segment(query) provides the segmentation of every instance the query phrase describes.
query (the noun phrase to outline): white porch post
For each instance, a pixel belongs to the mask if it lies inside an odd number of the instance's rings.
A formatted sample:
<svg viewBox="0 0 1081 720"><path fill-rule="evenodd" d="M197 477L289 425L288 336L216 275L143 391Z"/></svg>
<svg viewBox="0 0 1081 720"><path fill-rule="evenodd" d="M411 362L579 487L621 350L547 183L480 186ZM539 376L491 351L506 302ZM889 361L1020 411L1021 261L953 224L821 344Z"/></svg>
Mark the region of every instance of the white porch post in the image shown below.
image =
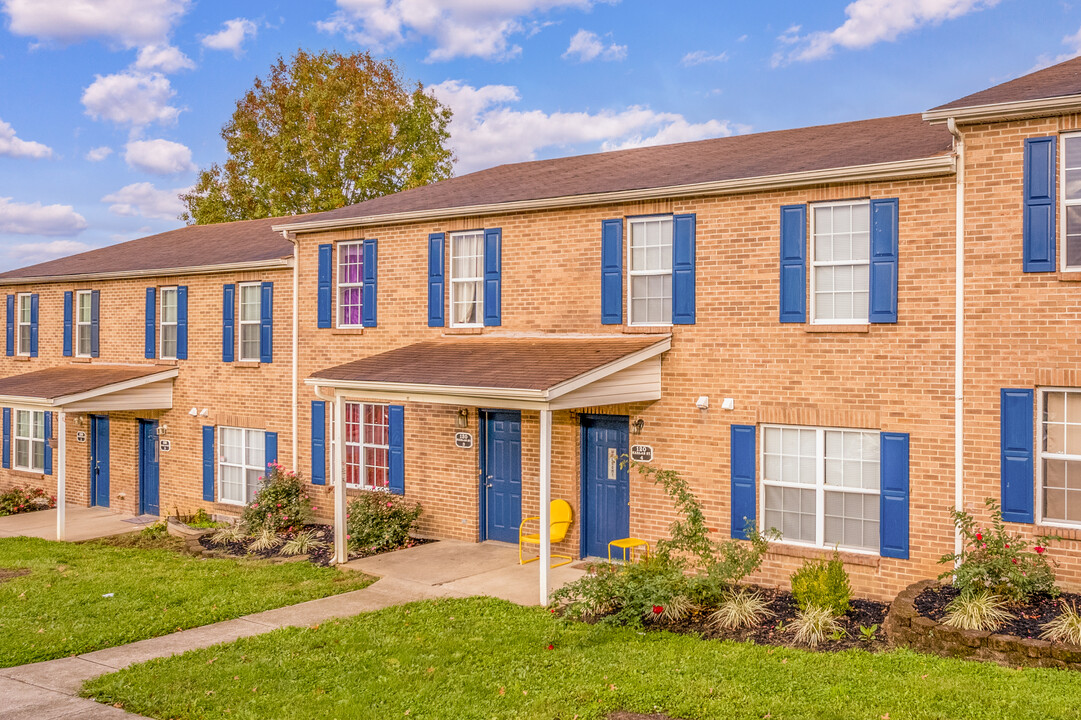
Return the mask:
<svg viewBox="0 0 1081 720"><path fill-rule="evenodd" d="M57 457L56 461L57 465L57 540L61 541L65 540L66 510L66 413L62 409L58 413L58 423L57 432L58 438Z"/></svg>
<svg viewBox="0 0 1081 720"><path fill-rule="evenodd" d="M550 514L551 492L551 471L552 411L548 409L541 409L540 414L540 555L539 561L540 571L540 605L547 606L549 597L549 574L551 559L551 523Z"/></svg>
<svg viewBox="0 0 1081 720"><path fill-rule="evenodd" d="M341 397L336 395L332 410L334 414L334 447L331 476L334 487L334 548L335 552L334 559L335 563L339 564L346 563L348 556L347 546L346 507L346 496L342 466L343 449L342 444L344 435L343 430L343 403Z"/></svg>

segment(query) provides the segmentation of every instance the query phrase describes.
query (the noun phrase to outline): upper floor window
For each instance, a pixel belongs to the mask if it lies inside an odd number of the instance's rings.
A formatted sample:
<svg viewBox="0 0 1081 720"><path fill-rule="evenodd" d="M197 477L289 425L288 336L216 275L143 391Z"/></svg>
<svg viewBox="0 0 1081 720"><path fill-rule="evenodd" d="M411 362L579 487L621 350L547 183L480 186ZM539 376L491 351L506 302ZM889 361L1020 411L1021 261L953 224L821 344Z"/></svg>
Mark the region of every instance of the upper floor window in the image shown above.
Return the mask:
<svg viewBox="0 0 1081 720"><path fill-rule="evenodd" d="M628 302L629 306L629 325L667 325L672 323L672 240L673 234L672 217L633 218L629 220Z"/></svg>
<svg viewBox="0 0 1081 720"><path fill-rule="evenodd" d="M362 327L363 289L363 242L338 243L337 249L338 253L338 327Z"/></svg>
<svg viewBox="0 0 1081 720"><path fill-rule="evenodd" d="M478 230L451 234L451 325L460 327L481 326L484 318L484 231Z"/></svg>
<svg viewBox="0 0 1081 720"><path fill-rule="evenodd" d="M45 424L43 411L15 410L14 452L14 469L36 472L44 472L45 456Z"/></svg>
<svg viewBox="0 0 1081 720"><path fill-rule="evenodd" d="M176 359L178 346L178 295L176 287L161 288L160 295L160 358L165 359Z"/></svg>
<svg viewBox="0 0 1081 720"><path fill-rule="evenodd" d="M260 333L261 311L261 283L248 283L239 285L240 302L239 335L239 357L241 361L259 361L261 356Z"/></svg>
<svg viewBox="0 0 1081 720"><path fill-rule="evenodd" d="M813 309L812 316L815 321L829 323L868 323L870 231L870 203L866 201L817 204L812 207L812 287Z"/></svg>
<svg viewBox="0 0 1081 720"><path fill-rule="evenodd" d="M1062 264L1062 270L1081 270L1081 134L1062 136L1062 166L1063 220L1065 241Z"/></svg>
<svg viewBox="0 0 1081 720"><path fill-rule="evenodd" d="M33 323L32 304L32 293L22 293L17 296L17 355L31 356L32 348L32 327Z"/></svg>
<svg viewBox="0 0 1081 720"><path fill-rule="evenodd" d="M1043 496L1042 517L1047 520L1081 525L1081 390L1048 390L1042 392L1041 435L1042 439L1039 446Z"/></svg>
<svg viewBox="0 0 1081 720"><path fill-rule="evenodd" d="M76 357L90 357L92 353L92 291L85 291L77 291L75 295L76 299L75 320L73 331L75 336L74 341Z"/></svg>
<svg viewBox="0 0 1081 720"><path fill-rule="evenodd" d="M353 403L347 402L344 406L344 428L343 456L345 486L372 490L387 489L389 485L389 409L387 405Z"/></svg>
<svg viewBox="0 0 1081 720"><path fill-rule="evenodd" d="M251 502L259 488L260 480L266 473L265 453L266 435L265 431L231 427L220 427L219 432L219 498L222 503L246 504Z"/></svg>

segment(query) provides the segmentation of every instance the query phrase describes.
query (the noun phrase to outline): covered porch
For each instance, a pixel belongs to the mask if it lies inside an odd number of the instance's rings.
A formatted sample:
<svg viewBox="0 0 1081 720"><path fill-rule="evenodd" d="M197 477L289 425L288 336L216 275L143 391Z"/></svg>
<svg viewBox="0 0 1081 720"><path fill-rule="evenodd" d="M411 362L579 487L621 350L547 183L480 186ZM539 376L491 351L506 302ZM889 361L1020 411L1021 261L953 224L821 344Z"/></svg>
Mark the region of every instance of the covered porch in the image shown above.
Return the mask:
<svg viewBox="0 0 1081 720"><path fill-rule="evenodd" d="M534 411L539 419L536 447L527 450L537 458L536 478L521 477L521 482L535 481L539 508L539 601L547 605L551 576L552 546L550 508L552 498L553 412L583 408L595 409L661 399L661 358L671 346L670 335L655 335L632 337L607 335L559 337L509 336L460 339L451 338L419 343L316 372L306 381L323 401L330 403L333 430L330 481L334 487L335 549L337 562L347 561L346 518L346 494L342 483L344 407L347 403L391 403L454 406L467 415L470 409L492 413L500 411ZM424 416L407 418L406 423L424 423ZM491 478L473 474L482 484ZM609 450L607 463L614 458ZM476 463L474 454L468 462Z"/></svg>

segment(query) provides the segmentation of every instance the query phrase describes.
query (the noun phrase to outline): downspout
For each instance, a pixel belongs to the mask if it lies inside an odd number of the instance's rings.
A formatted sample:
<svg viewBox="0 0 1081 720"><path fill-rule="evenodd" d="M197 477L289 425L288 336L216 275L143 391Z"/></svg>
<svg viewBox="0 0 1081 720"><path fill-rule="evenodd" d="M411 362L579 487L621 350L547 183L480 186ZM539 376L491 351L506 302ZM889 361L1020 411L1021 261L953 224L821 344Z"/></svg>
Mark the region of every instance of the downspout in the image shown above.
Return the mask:
<svg viewBox="0 0 1081 720"><path fill-rule="evenodd" d="M299 321L298 317L299 307L299 245L295 234L288 231L282 231L282 237L293 244L293 274L291 328L291 439L292 456L291 465L295 473L299 470L298 461L298 352L299 341L298 334Z"/></svg>
<svg viewBox="0 0 1081 720"><path fill-rule="evenodd" d="M955 280L954 409L955 435L954 460L955 508L962 511L964 507L964 371L964 234L965 230L964 159L964 141L954 118L947 119L947 127L953 136L957 167L956 172L955 247L956 251L955 268ZM960 529L955 526L955 554L960 555L964 546Z"/></svg>

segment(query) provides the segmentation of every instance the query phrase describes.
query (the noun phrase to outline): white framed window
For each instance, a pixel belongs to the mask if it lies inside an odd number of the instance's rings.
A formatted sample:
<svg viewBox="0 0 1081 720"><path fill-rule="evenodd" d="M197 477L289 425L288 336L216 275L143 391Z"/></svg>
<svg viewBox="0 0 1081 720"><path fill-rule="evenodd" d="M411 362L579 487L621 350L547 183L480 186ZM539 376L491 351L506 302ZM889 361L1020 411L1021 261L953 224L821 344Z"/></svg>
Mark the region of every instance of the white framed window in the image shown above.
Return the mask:
<svg viewBox="0 0 1081 720"><path fill-rule="evenodd" d="M765 529L774 528L781 532L783 542L824 548L834 548L877 553L879 549L879 503L880 497L879 432L873 431L797 426L763 425L762 430L762 461L761 526Z"/></svg>
<svg viewBox="0 0 1081 720"><path fill-rule="evenodd" d="M1062 208L1061 220L1064 242L1061 253L1060 268L1064 271L1081 271L1081 132L1062 136L1060 155L1060 180Z"/></svg>
<svg viewBox="0 0 1081 720"><path fill-rule="evenodd" d="M387 405L346 402L343 408L343 466L346 487L374 490L386 490L389 485L389 409Z"/></svg>
<svg viewBox="0 0 1081 720"><path fill-rule="evenodd" d="M451 326L456 327L480 327L483 323L484 297L484 230L451 233Z"/></svg>
<svg viewBox="0 0 1081 720"><path fill-rule="evenodd" d="M1038 457L1040 520L1049 524L1076 526L1081 525L1081 389L1057 388L1040 389L1040 404L1038 411L1040 426Z"/></svg>
<svg viewBox="0 0 1081 720"><path fill-rule="evenodd" d="M812 321L829 324L868 323L870 232L870 205L869 200L817 203L812 206L812 268L811 277Z"/></svg>
<svg viewBox="0 0 1081 720"><path fill-rule="evenodd" d="M16 316L17 322L16 332L17 336L17 354L27 356L31 355L32 341L32 293L19 293L17 297L17 312Z"/></svg>
<svg viewBox="0 0 1081 720"><path fill-rule="evenodd" d="M630 242L628 244L628 323L632 325L670 325L672 320L672 216L667 216L632 218L628 220Z"/></svg>
<svg viewBox="0 0 1081 720"><path fill-rule="evenodd" d="M240 310L239 315L238 354L240 361L259 361L261 356L260 349L261 293L261 283L246 283L239 286L239 294Z"/></svg>
<svg viewBox="0 0 1081 720"><path fill-rule="evenodd" d="M15 469L36 472L44 472L45 442L46 444L45 432L44 411L17 410L15 412L14 447L14 459L13 464Z"/></svg>
<svg viewBox="0 0 1081 720"><path fill-rule="evenodd" d="M338 306L337 327L362 327L363 285L363 241L341 243L337 244L338 260L337 287Z"/></svg>
<svg viewBox="0 0 1081 720"><path fill-rule="evenodd" d="M73 327L75 354L79 357L90 357L92 353L92 292L88 290L75 292L75 322Z"/></svg>
<svg viewBox="0 0 1081 720"><path fill-rule="evenodd" d="M218 497L220 502L243 505L251 502L259 488L260 480L266 474L265 451L265 431L231 427L219 427L218 477Z"/></svg>
<svg viewBox="0 0 1081 720"><path fill-rule="evenodd" d="M160 290L160 349L159 356L163 359L176 359L178 346L178 293L176 287L165 287Z"/></svg>

